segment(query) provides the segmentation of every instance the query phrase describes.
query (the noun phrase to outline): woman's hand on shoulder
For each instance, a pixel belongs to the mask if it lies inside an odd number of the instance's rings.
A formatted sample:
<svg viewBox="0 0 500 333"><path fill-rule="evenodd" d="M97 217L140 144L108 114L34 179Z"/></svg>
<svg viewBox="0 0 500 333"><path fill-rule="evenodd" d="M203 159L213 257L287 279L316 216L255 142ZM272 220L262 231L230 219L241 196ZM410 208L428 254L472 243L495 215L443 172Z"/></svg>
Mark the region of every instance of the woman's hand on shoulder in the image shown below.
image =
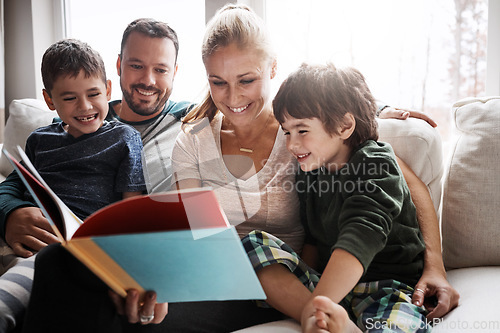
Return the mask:
<svg viewBox="0 0 500 333"><path fill-rule="evenodd" d="M151 324L158 324L162 322L168 313L168 303L156 303L156 293L148 291L145 296L142 305L139 301L139 291L132 289L127 292L127 297L124 298L115 293L110 290L110 296L116 307L117 311L120 315L125 315L130 323L140 323L144 325Z"/></svg>
<svg viewBox="0 0 500 333"><path fill-rule="evenodd" d="M422 112L391 107L387 106L380 112L379 117L381 119L388 119L388 118L405 120L410 117L424 120L428 123L433 127L437 127L437 123L426 114Z"/></svg>

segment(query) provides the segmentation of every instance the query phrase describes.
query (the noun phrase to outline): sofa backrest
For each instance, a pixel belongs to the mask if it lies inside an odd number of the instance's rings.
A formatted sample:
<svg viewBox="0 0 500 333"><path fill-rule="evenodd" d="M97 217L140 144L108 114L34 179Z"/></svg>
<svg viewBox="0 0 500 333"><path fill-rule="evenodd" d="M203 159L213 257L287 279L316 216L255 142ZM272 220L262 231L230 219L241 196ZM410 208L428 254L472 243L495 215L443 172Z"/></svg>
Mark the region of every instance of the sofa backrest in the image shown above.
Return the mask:
<svg viewBox="0 0 500 333"><path fill-rule="evenodd" d="M458 136L446 168L444 184L442 216L443 257L445 265L448 269L477 266L494 265L500 265L500 97L471 98L460 101L454 104L453 109L454 120Z"/></svg>
<svg viewBox="0 0 500 333"><path fill-rule="evenodd" d="M410 118L404 121L393 119L379 119L379 139L392 145L396 153L403 161L409 165L416 174L428 186L436 211L438 211L441 196L442 158L441 140L438 131L422 120ZM50 111L43 100L31 99L13 100L9 108L9 116L5 130L4 146L14 157L19 158L16 148L17 144L24 149L26 140L30 133L36 128L50 124L56 115L55 111ZM0 159L0 173L6 177L12 170L12 166L3 155Z"/></svg>
<svg viewBox="0 0 500 333"><path fill-rule="evenodd" d="M441 198L443 167L443 160L442 143L440 135L437 129L432 127L426 122L421 119L410 118L404 121L395 119L379 119L379 140L390 143L398 157L402 159L428 187L438 217Z"/></svg>
<svg viewBox="0 0 500 333"><path fill-rule="evenodd" d="M19 160L20 158L16 146L19 145L24 149L27 138L31 132L37 128L50 124L57 113L48 109L47 104L42 100L32 99L28 99L13 100L9 106L9 116L5 127L3 147L12 155ZM0 156L0 175L7 176L13 169L9 162L5 156Z"/></svg>

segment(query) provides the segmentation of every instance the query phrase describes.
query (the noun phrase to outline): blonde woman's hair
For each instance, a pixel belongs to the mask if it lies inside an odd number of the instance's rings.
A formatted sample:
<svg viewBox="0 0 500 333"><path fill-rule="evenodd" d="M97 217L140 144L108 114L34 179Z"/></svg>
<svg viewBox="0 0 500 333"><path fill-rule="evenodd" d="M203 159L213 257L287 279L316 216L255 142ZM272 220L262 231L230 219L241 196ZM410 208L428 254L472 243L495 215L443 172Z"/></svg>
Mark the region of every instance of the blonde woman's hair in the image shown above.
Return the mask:
<svg viewBox="0 0 500 333"><path fill-rule="evenodd" d="M275 60L275 55L272 49L270 39L263 20L248 6L240 4L225 4L207 24L202 46L202 59L204 63L216 51L220 48L234 43L241 49L249 48L260 53L263 59L271 61ZM202 101L187 114L183 121L185 123L192 122L207 117L211 121L219 111L213 101L208 90Z"/></svg>

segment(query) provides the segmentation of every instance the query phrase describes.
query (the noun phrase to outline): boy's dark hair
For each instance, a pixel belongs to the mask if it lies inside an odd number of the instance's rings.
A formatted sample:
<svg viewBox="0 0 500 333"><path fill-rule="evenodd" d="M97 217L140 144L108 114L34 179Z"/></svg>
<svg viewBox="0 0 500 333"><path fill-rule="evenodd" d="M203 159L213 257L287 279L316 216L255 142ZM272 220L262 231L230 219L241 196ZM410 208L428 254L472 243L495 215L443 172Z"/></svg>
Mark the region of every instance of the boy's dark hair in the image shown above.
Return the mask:
<svg viewBox="0 0 500 333"><path fill-rule="evenodd" d="M98 52L92 49L88 44L76 39L64 39L52 44L45 52L42 59L41 70L42 78L45 89L50 96L56 79L62 76L76 77L82 69L85 73L85 77L90 77L92 76L100 78L106 83L106 75L104 62Z"/></svg>
<svg viewBox="0 0 500 333"><path fill-rule="evenodd" d="M120 56L122 55L124 48L129 37L132 32L137 32L142 34L148 37L155 38L166 38L170 39L173 43L176 51L175 58L175 63L177 60L179 45L178 38L176 33L167 23L148 18L141 18L133 21L127 26L123 34L122 39L121 45Z"/></svg>
<svg viewBox="0 0 500 333"><path fill-rule="evenodd" d="M377 123L375 119L377 107L374 99L366 83L363 75L357 70L353 68L337 69L333 64L321 65L314 65L302 64L299 69L290 75L282 84L273 102L273 111L276 118L282 124L288 115L296 119L319 118L323 123L325 130L331 134L338 134L338 128L342 123L345 114L350 113L354 116L356 123L354 133L344 142L353 149L369 139L378 140Z"/></svg>

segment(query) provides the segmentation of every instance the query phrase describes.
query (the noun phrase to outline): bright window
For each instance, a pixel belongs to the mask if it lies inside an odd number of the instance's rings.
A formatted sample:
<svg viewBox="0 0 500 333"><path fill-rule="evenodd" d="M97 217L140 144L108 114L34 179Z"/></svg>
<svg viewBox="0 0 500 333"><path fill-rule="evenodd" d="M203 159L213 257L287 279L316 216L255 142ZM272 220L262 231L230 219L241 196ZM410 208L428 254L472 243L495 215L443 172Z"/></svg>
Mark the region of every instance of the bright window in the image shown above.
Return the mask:
<svg viewBox="0 0 500 333"><path fill-rule="evenodd" d="M430 114L438 123L442 135L446 140L450 127L451 105L460 98L484 95L486 75L487 0L352 0L348 1L338 0L266 0L266 21L276 46L280 80L303 62L323 63L329 60L338 66L354 66L364 74L375 97L388 104L409 109L422 110Z"/></svg>
<svg viewBox="0 0 500 333"><path fill-rule="evenodd" d="M275 81L275 90L284 78L303 62L332 62L338 66L354 66L364 74L375 97L388 104L409 109L422 110L430 114L438 123L442 136L446 141L451 128L451 104L464 97L484 95L486 75L487 0L314 0L253 0L258 3L264 3L264 15L278 54L278 76ZM140 17L152 17L169 23L178 34L180 42L179 67L172 96L174 100L200 100L206 81L200 48L205 25L205 0L147 0L138 4L137 0L108 1L96 0L67 0L68 36L84 40L100 52L105 61L109 77L113 83L113 99L121 99L121 93L115 67L123 31L129 22Z"/></svg>
<svg viewBox="0 0 500 333"><path fill-rule="evenodd" d="M129 0L115 0L111 1L95 0L66 0L67 37L76 38L86 42L101 54L104 60L108 77L112 81L113 89L113 99L121 99L121 91L115 63L120 50L120 45L123 32L127 25L135 19L144 17L156 19L167 23L177 32L180 47L178 59L179 69L174 82L174 87L171 98L177 101L198 99L203 90L206 79L204 75L204 69L201 59L201 42L203 35L205 23L205 0L149 0L145 1Z"/></svg>

